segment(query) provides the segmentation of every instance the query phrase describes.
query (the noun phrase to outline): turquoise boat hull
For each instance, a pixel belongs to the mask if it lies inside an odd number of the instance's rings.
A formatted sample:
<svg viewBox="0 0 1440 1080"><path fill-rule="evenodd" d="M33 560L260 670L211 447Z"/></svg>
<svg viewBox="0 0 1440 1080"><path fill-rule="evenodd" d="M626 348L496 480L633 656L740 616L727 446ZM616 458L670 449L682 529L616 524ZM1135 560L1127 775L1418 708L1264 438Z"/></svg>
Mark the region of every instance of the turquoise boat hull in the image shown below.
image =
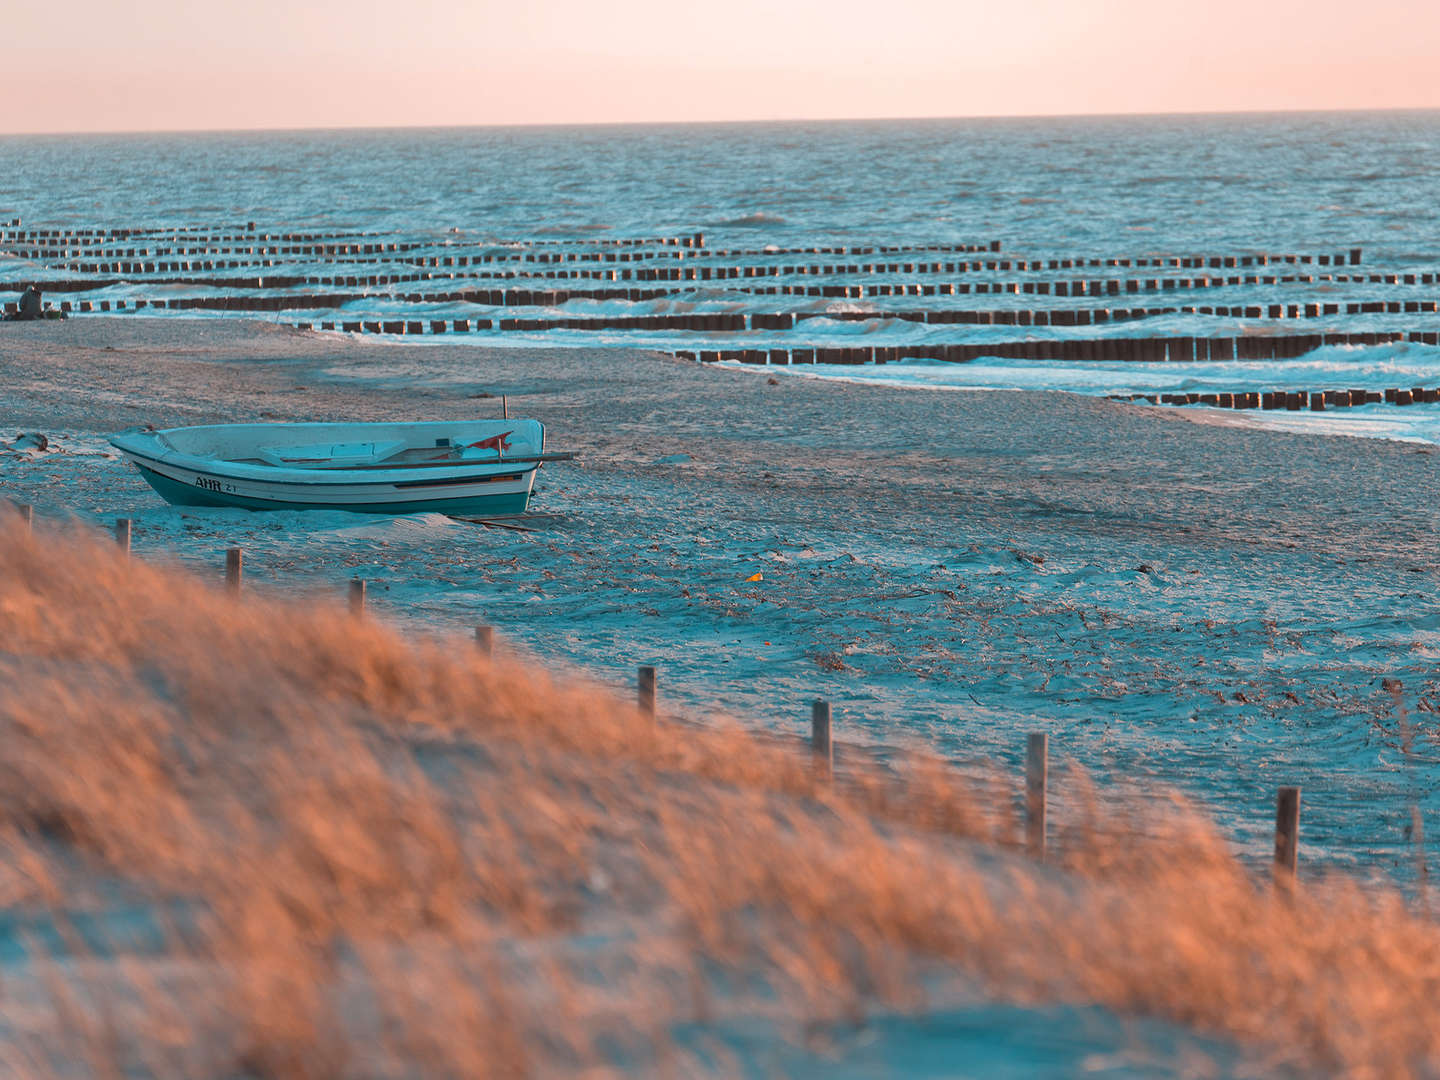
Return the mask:
<svg viewBox="0 0 1440 1080"><path fill-rule="evenodd" d="M220 508L238 508L255 511L292 510L340 510L345 512L399 515L426 512L486 516L521 514L527 510L530 490L456 498L441 498L392 502L347 502L343 504L266 499L234 493L215 492L169 478L136 462L136 466L141 475L162 498L175 505Z"/></svg>
<svg viewBox="0 0 1440 1080"><path fill-rule="evenodd" d="M325 510L394 515L430 512L477 516L518 515L526 511L537 471L545 461L567 460L574 455L544 452L544 425L530 418L494 420L369 423L221 424L159 430L138 427L112 435L109 441L135 465L146 482L165 500L179 506L238 508L252 511Z"/></svg>

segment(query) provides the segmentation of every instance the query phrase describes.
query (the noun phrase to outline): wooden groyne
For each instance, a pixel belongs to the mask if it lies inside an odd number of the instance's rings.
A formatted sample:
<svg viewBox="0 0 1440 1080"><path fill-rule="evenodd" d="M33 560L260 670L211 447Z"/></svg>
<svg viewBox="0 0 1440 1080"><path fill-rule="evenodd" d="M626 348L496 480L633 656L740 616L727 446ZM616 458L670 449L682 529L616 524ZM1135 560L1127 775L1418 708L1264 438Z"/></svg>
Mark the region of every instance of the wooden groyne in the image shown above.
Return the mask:
<svg viewBox="0 0 1440 1080"><path fill-rule="evenodd" d="M1141 393L1108 396L1113 401L1146 401L1152 404L1171 405L1196 405L1221 408L1302 411L1322 411L1380 404L1403 406L1440 403L1440 387L1394 387L1381 390L1361 389L1344 389L1254 390L1221 392Z"/></svg>
<svg viewBox="0 0 1440 1080"><path fill-rule="evenodd" d="M1093 362L1210 362L1288 360L1325 345L1436 344L1440 270L1431 266L1374 266L1356 246L1307 251L1159 252L1103 254L1010 251L993 239L928 244L712 245L701 230L656 235L502 238L456 232L426 235L317 229L268 230L256 222L112 227L23 227L18 220L0 228L0 252L31 262L52 309L65 315L179 313L271 317L305 330L384 335L596 335L609 344L644 345L648 336L677 358L757 364L870 364L913 358L963 363L983 358ZM889 323L917 343L897 346L845 341L885 329ZM0 287L19 293L32 278L14 267ZM1015 328L1013 337L995 342L995 327ZM1298 333L1297 323L1312 323L1316 333ZM1153 321L1158 334L1133 325Z"/></svg>
<svg viewBox="0 0 1440 1080"><path fill-rule="evenodd" d="M735 315L724 329L735 333L750 329L791 329L804 320L821 318L841 322L897 321L933 325L987 325L1078 327L1170 315L1202 315L1252 321L1265 320L1278 322L1366 314L1432 314L1440 312L1440 301L1434 300L1383 301L1276 305L1181 305L1161 307L1123 307L963 309L799 310ZM382 297L398 304L473 304L494 307L556 307L574 300L616 301L637 303L678 296L674 290L628 288L576 290L539 290L514 288L379 294L361 292L207 296L123 300L61 301L57 307L67 313L140 311L145 309L256 312L336 309ZM573 316L531 318L523 328L515 325L520 319L492 319L495 328L541 331L556 329L600 330L623 328L633 316ZM710 316L695 313L693 322L634 327L642 329L716 329L699 321ZM253 279L241 283L246 289L290 288L302 283ZM55 292L84 291L84 283L64 281L46 287ZM961 293L936 287L913 295L950 296ZM24 288L16 283L0 283L0 291ZM848 288L824 286L815 288L817 297L823 290Z"/></svg>
<svg viewBox="0 0 1440 1080"><path fill-rule="evenodd" d="M1003 342L789 349L785 348L747 349L678 350L673 353L677 358L702 362L726 361L753 364L884 364L909 359L925 359L964 363L984 358L1054 360L1073 362L1207 362L1233 360L1271 360L1296 358L1323 346L1374 346L1407 343L1440 345L1440 330L1400 332L1347 332L1327 334L1210 338L1180 337L1035 340Z"/></svg>

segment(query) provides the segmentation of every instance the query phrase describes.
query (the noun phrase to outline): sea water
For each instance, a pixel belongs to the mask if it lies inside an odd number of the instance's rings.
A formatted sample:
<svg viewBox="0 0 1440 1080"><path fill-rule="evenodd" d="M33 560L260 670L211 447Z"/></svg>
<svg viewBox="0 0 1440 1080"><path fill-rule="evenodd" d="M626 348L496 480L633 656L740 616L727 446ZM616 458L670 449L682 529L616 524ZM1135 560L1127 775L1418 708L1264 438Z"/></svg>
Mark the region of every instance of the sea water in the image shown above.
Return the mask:
<svg viewBox="0 0 1440 1080"><path fill-rule="evenodd" d="M1346 302L1434 300L1440 288L1403 281L1440 270L1440 220L1433 197L1440 166L1440 111L1296 114L35 136L0 138L0 173L9 179L0 221L20 216L29 228L130 228L255 223L257 231L384 235L454 251L703 233L708 247L757 253L725 259L730 264L773 262L764 249L998 243L1005 258L1142 258L1161 255L1364 252L1360 271L1398 274L1401 283L1294 281L1093 299L999 293L1000 283L1030 279L1158 276L1162 271L1129 269L972 273L966 279L998 287L981 295L826 300L758 295L716 281L679 286L667 297L643 301L574 299L545 308L489 309L467 302L415 303L394 287L371 287L341 309L209 315L290 321L588 316L798 310L810 315L795 330L739 332L540 330L448 335L446 344L645 347L667 350L865 345L906 347L962 340L976 342L1128 336L1223 336L1435 329L1435 314L1344 314ZM1291 361L1201 364L1110 364L991 360L963 365L904 362L877 367L806 367L800 374L939 387L1048 388L1089 394L1440 385L1440 349L1403 343L1371 348L1329 348ZM889 317L902 309L1338 303L1339 315L1282 321L1181 313L1088 327L936 326ZM1249 413L1249 421L1435 441L1440 409L1374 407L1321 417ZM0 256L0 281L76 276L46 262ZM70 297L115 301L156 295L155 284L125 280ZM278 264L272 274L367 271L311 257ZM212 286L166 285L166 296L224 294ZM943 280L901 272L871 280Z"/></svg>
<svg viewBox="0 0 1440 1080"><path fill-rule="evenodd" d="M704 230L712 245L935 244L1000 239L1007 249L1037 253L1339 249L1361 244L1379 262L1432 265L1440 253L1440 220L1434 212L1434 183L1440 163L1440 111L1071 118L95 135L11 136L0 139L0 164L9 189L0 213L22 214L32 224L113 226L255 220L269 229L320 228L443 234L453 228L500 238L651 235Z"/></svg>

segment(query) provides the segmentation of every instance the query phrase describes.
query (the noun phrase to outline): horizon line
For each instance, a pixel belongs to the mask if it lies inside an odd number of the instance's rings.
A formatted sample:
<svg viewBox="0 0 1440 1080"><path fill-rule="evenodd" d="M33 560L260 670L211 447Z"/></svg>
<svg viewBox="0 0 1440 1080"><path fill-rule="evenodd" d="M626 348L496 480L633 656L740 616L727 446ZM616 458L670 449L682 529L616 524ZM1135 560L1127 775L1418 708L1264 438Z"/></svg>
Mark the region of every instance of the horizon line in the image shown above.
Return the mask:
<svg viewBox="0 0 1440 1080"><path fill-rule="evenodd" d="M1184 110L1121 112L946 114L929 114L898 116L798 117L684 120L678 119L594 121L522 121L463 124L347 124L270 127L91 129L32 131L0 131L0 138L74 136L268 134L310 132L412 131L444 131L498 129L627 128L672 126L711 127L774 124L840 124L942 121L1037 120L1076 120L1129 118L1283 116L1401 113L1440 113L1440 106L1419 105L1347 108Z"/></svg>

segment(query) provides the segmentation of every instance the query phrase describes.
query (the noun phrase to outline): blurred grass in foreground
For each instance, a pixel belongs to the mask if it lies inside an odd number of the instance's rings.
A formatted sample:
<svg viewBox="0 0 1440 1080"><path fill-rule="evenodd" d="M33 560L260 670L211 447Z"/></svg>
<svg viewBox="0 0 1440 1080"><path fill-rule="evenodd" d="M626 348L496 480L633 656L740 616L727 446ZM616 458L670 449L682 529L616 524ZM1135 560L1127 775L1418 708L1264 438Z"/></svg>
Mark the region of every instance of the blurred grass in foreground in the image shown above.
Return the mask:
<svg viewBox="0 0 1440 1080"><path fill-rule="evenodd" d="M714 718L702 726L650 722L596 686L563 685L502 651L492 664L462 641L407 641L374 620L252 595L236 600L178 570L122 560L112 544L79 533L26 532L0 507L0 1063L14 1076L377 1077L731 1072L723 1025L758 1021L799 1042L816 1023L853 1021L872 1009L927 1010L952 990L1017 1003L1091 1003L1237 1041L1265 1065L1373 1076L1432 1075L1440 1066L1440 927L1389 889L1331 878L1282 895L1241 867L1202 816L1181 802L1090 791L1054 826L1053 863L1040 867L1020 855L1015 776L963 774L919 753L885 765L849 760L832 787L814 776L801 749ZM715 1030L703 1048L675 1031Z"/></svg>

